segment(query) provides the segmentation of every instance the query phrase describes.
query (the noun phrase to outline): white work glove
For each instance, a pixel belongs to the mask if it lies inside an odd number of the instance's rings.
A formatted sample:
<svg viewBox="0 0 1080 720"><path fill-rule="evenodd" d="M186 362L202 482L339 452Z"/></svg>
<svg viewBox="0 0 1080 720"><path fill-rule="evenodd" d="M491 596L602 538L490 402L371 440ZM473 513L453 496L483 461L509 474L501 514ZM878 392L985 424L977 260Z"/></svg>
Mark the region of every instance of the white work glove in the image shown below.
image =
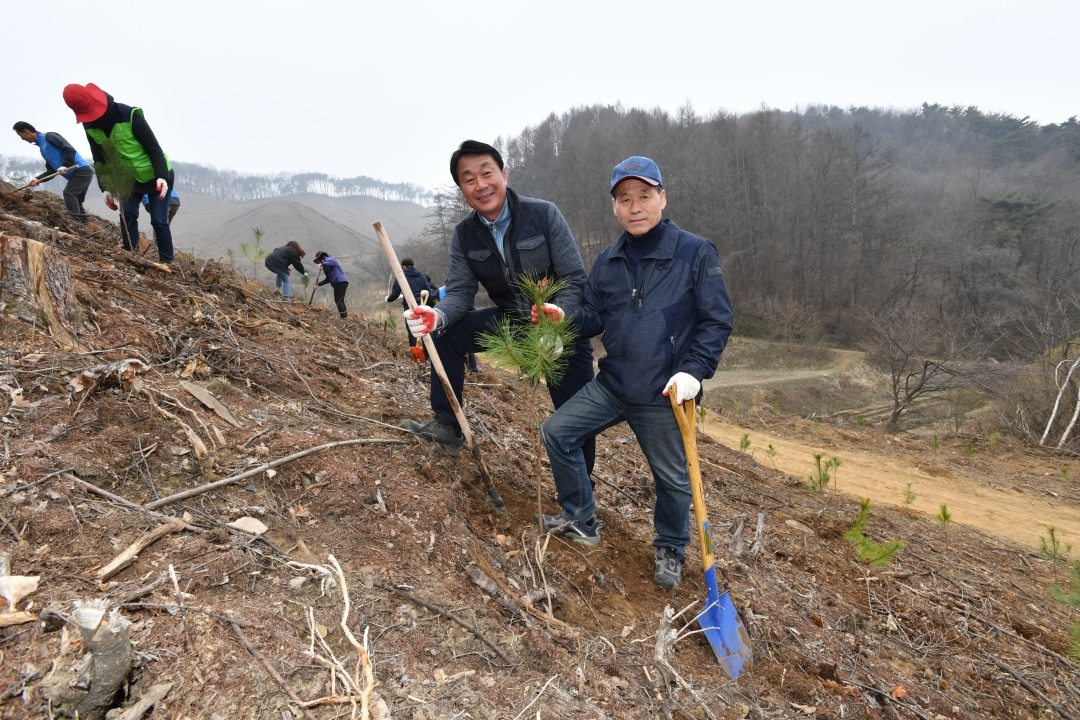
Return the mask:
<svg viewBox="0 0 1080 720"><path fill-rule="evenodd" d="M391 302L391 297L388 295L387 295L384 300L384 302Z"/></svg>
<svg viewBox="0 0 1080 720"><path fill-rule="evenodd" d="M29 187L33 187L37 186L41 182L36 178L31 178L27 184Z"/></svg>
<svg viewBox="0 0 1080 720"><path fill-rule="evenodd" d="M429 307L423 306L418 306L414 309L405 311L403 314L409 329L413 336L419 337L428 334L436 328L440 321L440 317L434 310Z"/></svg>
<svg viewBox="0 0 1080 720"><path fill-rule="evenodd" d="M557 305L549 303L544 303L540 308L549 319L556 323L560 322L565 315L564 311ZM532 323L536 324L539 320L538 308L534 304L531 309L532 317Z"/></svg>
<svg viewBox="0 0 1080 720"><path fill-rule="evenodd" d="M156 188L158 192L158 200L164 200L169 192L169 188L168 184L166 180L159 177L156 181Z"/></svg>
<svg viewBox="0 0 1080 720"><path fill-rule="evenodd" d="M67 172L71 169L65 166L61 166L61 167L57 169L57 173L61 176L65 176Z"/></svg>
<svg viewBox="0 0 1080 720"><path fill-rule="evenodd" d="M106 191L104 193L104 200L106 204L110 209L114 211L118 210L118 206L113 196L110 192Z"/></svg>
<svg viewBox="0 0 1080 720"><path fill-rule="evenodd" d="M685 400L696 398L701 389L701 383L688 373L678 372L668 380L662 393L663 396L668 397L671 386L674 385L676 394L677 404L681 406Z"/></svg>

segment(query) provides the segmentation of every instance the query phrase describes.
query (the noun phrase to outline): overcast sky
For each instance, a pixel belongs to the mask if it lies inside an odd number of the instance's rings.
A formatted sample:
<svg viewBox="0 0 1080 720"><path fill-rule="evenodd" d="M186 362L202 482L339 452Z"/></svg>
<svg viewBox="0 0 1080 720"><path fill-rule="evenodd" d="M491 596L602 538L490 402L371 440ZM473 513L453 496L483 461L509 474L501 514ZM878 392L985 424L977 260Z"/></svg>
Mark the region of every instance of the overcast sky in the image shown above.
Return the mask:
<svg viewBox="0 0 1080 720"><path fill-rule="evenodd" d="M123 103L141 106L164 149L175 159L250 172L313 171L435 186L449 182L449 154L465 137L491 141L575 106L599 103L674 109L689 101L698 112L751 111L762 105L787 109L812 103L910 108L925 102L967 104L1056 123L1080 113L1080 75L1075 31L1080 25L1079 0L848 2L844 1L740 2L545 0L478 3L340 0L97 3L40 1L31 4L6 2L1 10L5 69L0 78L4 132L0 132L0 154L35 154L9 128L18 119L64 135L83 151L87 141L61 97L65 84L94 82Z"/></svg>

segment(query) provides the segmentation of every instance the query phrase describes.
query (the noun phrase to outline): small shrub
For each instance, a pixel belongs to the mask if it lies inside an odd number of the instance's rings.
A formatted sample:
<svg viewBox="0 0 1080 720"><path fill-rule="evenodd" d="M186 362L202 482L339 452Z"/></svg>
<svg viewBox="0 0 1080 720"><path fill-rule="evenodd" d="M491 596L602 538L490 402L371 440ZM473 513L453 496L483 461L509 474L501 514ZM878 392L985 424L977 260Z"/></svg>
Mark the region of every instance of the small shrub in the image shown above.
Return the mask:
<svg viewBox="0 0 1080 720"><path fill-rule="evenodd" d="M991 431L987 439L987 445L991 446L995 445L998 441L998 430L995 426Z"/></svg>
<svg viewBox="0 0 1080 720"><path fill-rule="evenodd" d="M865 426L867 422L865 416L860 414L856 418L856 422L857 426Z"/></svg>
<svg viewBox="0 0 1080 720"><path fill-rule="evenodd" d="M912 483L908 482L904 494L904 503L907 505L911 505L915 500L917 496L915 492L912 489Z"/></svg>
<svg viewBox="0 0 1080 720"><path fill-rule="evenodd" d="M866 535L868 527L871 501L868 497L860 501L860 508L853 525L844 535L844 539L852 544L860 561L874 567L883 567L892 563L898 551L904 547L904 542L892 536L884 545L875 542Z"/></svg>
<svg viewBox="0 0 1080 720"><path fill-rule="evenodd" d="M941 446L938 437L935 433L932 438L931 447L934 451L939 450Z"/></svg>
<svg viewBox="0 0 1080 720"><path fill-rule="evenodd" d="M1059 563L1063 562L1068 553L1071 552L1072 546L1067 544L1062 544L1056 536L1056 528L1053 526L1047 526L1048 536L1040 536L1040 548L1039 553L1042 558L1051 564L1054 575L1054 581L1057 582L1057 568Z"/></svg>
<svg viewBox="0 0 1080 720"><path fill-rule="evenodd" d="M778 402L774 400L775 401L771 401L770 406L771 404L772 409L776 410L778 407Z"/></svg>
<svg viewBox="0 0 1080 720"><path fill-rule="evenodd" d="M736 397L734 401L734 411L735 413L739 413L741 408L741 401L739 397Z"/></svg>
<svg viewBox="0 0 1080 720"><path fill-rule="evenodd" d="M974 442L969 442L964 449L965 453L971 456L975 455L977 451L973 443Z"/></svg>
<svg viewBox="0 0 1080 720"><path fill-rule="evenodd" d="M1060 472L1062 480L1067 483L1070 482L1070 477L1068 468L1063 467Z"/></svg>
<svg viewBox="0 0 1080 720"><path fill-rule="evenodd" d="M748 432L741 437L740 442L740 450L745 451L750 447L751 443Z"/></svg>
<svg viewBox="0 0 1080 720"><path fill-rule="evenodd" d="M703 426L705 422L708 411L703 405L698 405L696 408L696 419L698 424Z"/></svg>

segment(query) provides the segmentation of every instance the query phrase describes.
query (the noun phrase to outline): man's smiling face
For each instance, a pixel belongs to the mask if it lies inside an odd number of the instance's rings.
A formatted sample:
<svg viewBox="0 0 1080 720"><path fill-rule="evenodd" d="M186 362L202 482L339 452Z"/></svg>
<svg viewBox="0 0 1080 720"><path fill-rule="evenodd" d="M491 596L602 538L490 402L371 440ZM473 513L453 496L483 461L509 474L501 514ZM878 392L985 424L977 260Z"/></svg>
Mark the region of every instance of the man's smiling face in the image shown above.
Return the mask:
<svg viewBox="0 0 1080 720"><path fill-rule="evenodd" d="M490 222L497 219L505 203L507 175L506 170L500 170L494 158L489 155L465 155L458 162L458 171L459 187L467 204Z"/></svg>

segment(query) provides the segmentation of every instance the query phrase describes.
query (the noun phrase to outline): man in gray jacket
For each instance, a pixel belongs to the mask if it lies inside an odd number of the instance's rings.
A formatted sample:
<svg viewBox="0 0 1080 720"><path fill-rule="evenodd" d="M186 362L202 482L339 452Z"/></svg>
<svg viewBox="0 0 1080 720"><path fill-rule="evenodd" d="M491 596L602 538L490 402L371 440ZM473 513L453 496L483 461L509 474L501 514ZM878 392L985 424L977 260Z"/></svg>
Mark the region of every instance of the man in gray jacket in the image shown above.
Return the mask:
<svg viewBox="0 0 1080 720"><path fill-rule="evenodd" d="M467 354L481 351L476 339L506 317L519 322L528 322L532 312L531 302L516 290L519 276L567 281L567 288L554 299L560 305L580 305L586 276L582 258L566 221L553 203L520 196L507 186L507 174L499 151L487 144L468 139L451 155L450 172L472 212L456 227L453 237L446 293L436 308L420 308L404 313L411 333L416 336L431 333L449 380L460 404ZM420 436L435 441L456 456L464 439L443 388L433 369L430 393L434 419L423 424L407 419L402 426ZM561 381L548 387L556 410L594 377L590 340L578 341ZM479 286L483 285L495 307L472 311ZM590 471L596 448L592 441L583 449Z"/></svg>

